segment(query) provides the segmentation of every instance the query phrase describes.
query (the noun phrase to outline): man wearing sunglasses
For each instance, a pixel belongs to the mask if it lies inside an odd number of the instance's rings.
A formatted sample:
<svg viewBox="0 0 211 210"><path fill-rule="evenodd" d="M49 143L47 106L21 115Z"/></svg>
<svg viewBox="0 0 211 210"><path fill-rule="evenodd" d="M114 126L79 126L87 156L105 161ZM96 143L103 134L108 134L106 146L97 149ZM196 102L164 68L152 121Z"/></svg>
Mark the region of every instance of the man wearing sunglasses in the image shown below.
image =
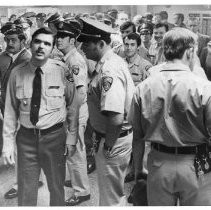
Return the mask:
<svg viewBox="0 0 211 210"><path fill-rule="evenodd" d="M87 173L87 169L86 150L84 139L84 133L86 128L88 117L87 94L87 74L88 72L86 63L83 57L77 50L75 46L76 40L80 33L81 27L79 21L73 20L68 20L59 24L57 34L57 39L56 43L57 45L57 49L61 51L64 55L63 62L67 65L70 72L73 77L76 88L80 102L79 119L79 138L76 148L77 150L73 157L68 157L66 161L68 170L70 175L72 187L74 191L73 195L66 201L66 206L73 206L77 205L82 202L86 201L90 199L90 190L89 181Z"/></svg>
<svg viewBox="0 0 211 210"><path fill-rule="evenodd" d="M149 50L151 43L152 36L153 32L153 25L149 23L143 23L143 24L139 26L137 31L140 35L141 41L141 46L148 50Z"/></svg>

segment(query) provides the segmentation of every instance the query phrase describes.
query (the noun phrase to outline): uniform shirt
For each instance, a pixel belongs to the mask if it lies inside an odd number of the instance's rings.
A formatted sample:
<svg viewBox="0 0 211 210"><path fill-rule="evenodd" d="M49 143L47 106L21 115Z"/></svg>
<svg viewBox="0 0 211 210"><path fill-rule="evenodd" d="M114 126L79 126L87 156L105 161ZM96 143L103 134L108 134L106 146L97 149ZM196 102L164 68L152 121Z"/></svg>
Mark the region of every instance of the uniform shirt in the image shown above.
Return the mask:
<svg viewBox="0 0 211 210"><path fill-rule="evenodd" d="M149 52L149 56L151 60L151 62L154 66L155 65L159 64L165 61L165 58L163 54L163 50L162 43L158 43L155 41L150 45Z"/></svg>
<svg viewBox="0 0 211 210"><path fill-rule="evenodd" d="M78 121L78 105L77 99L75 96L75 87L72 79L67 76L68 71L63 63L55 60L48 59L48 61L41 67L42 71L41 76L42 88L41 97L41 101L39 113L39 120L36 125L36 128L41 129L46 129L58 123L63 122L67 119L68 129L67 143L76 144L77 137ZM15 133L17 125L17 121L19 120L21 125L28 128L34 128L35 126L31 123L30 118L30 107L33 90L33 79L34 81L36 67L30 61L21 64L13 69L8 83L6 101L5 110L5 114L3 130L3 137L6 144L10 142L15 140ZM66 76L70 79L67 82Z"/></svg>
<svg viewBox="0 0 211 210"><path fill-rule="evenodd" d="M165 70L166 66L166 62L164 62L162 63L157 65L150 68L148 71L151 76L161 72L163 70ZM203 68L199 66L194 66L192 73L193 73L198 76L202 78L207 79L207 77L205 73ZM168 69L168 66L167 67Z"/></svg>
<svg viewBox="0 0 211 210"><path fill-rule="evenodd" d="M122 58L115 54L112 50L108 50L101 59L98 63L92 79L89 84L88 93L88 103L90 119L91 124L94 129L99 132L105 134L106 132L106 112L113 112L117 113L124 114L124 121L122 126L122 130L126 130L131 127L126 120L127 115L130 107L132 98L134 91L134 85L126 63Z"/></svg>
<svg viewBox="0 0 211 210"><path fill-rule="evenodd" d="M129 116L130 121L135 129L138 129L141 133L141 139L147 141L160 143L164 145L172 147L181 146L194 146L203 143L205 143L211 134L211 83L208 81L192 73L188 67L182 64L175 64L167 63L164 69L160 73L148 78L137 86L133 99Z"/></svg>
<svg viewBox="0 0 211 210"><path fill-rule="evenodd" d="M149 75L148 71L151 66L152 68L152 64L148 61L144 59L137 54L136 54L133 59L134 59L133 62L128 62L128 60L126 57L125 59L128 64L129 70L131 74L133 81L136 87L136 85L137 85L148 77Z"/></svg>
<svg viewBox="0 0 211 210"><path fill-rule="evenodd" d="M78 52L76 48L75 48L71 50L64 56L64 58L63 59L71 72L73 76L76 87L83 86L87 88L87 82L86 84L87 78L87 66L85 61L81 54Z"/></svg>

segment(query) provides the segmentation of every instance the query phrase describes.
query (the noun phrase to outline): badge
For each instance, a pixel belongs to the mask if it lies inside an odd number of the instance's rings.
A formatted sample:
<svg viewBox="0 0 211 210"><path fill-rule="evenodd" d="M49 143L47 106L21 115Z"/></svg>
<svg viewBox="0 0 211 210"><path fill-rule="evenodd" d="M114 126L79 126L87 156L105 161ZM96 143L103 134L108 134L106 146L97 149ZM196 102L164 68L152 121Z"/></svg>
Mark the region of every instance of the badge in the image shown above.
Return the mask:
<svg viewBox="0 0 211 210"><path fill-rule="evenodd" d="M104 90L107 91L109 90L113 82L113 78L112 77L104 76L102 79L102 85Z"/></svg>
<svg viewBox="0 0 211 210"><path fill-rule="evenodd" d="M72 68L73 73L76 75L78 75L79 71L79 66L77 65L73 65Z"/></svg>

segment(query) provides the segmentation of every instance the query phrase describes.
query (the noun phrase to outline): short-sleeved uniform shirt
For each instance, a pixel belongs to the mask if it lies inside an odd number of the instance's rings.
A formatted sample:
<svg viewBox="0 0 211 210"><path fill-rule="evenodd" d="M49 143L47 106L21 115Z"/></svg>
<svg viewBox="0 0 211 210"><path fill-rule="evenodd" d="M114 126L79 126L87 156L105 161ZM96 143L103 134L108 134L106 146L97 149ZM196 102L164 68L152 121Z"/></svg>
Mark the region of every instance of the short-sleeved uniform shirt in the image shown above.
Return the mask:
<svg viewBox="0 0 211 210"><path fill-rule="evenodd" d="M115 54L112 50L108 50L101 59L98 63L92 79L89 84L88 93L88 103L90 119L91 124L95 130L101 133L106 134L106 112L114 112L124 114L124 122L122 126L122 130L126 130L131 127L126 120L128 112L130 107L133 94L135 88L130 74L126 62L122 58Z"/></svg>
<svg viewBox="0 0 211 210"><path fill-rule="evenodd" d="M208 81L196 75L190 71L189 67L183 64L179 64L167 63L163 69L158 73L148 78L137 86L133 99L129 116L129 120L132 124L134 129L138 129L141 133L141 139L147 141L160 143L169 147L186 146L193 146L204 143L207 141L211 134L211 83Z"/></svg>
<svg viewBox="0 0 211 210"><path fill-rule="evenodd" d="M84 86L87 90L87 74L88 72L86 63L82 55L78 52L76 48L74 48L68 52L64 57L63 59L68 67L73 77L76 87ZM87 100L87 99L86 97L84 100L84 104Z"/></svg>
<svg viewBox="0 0 211 210"><path fill-rule="evenodd" d="M66 77L67 68L62 62L50 59L41 67L42 72L41 75L41 88L41 100L39 112L39 119L36 125L36 128L41 129L46 129L58 123L64 122L67 118L69 131L76 133L77 131L78 114L77 107L77 100L75 97L75 86L72 78L72 81L68 81ZM5 141L11 141L11 139L15 137L14 133L16 130L16 124L18 119L21 125L28 128L34 128L35 126L31 123L30 118L31 101L33 90L33 82L35 75L36 68L30 61L21 64L13 69L12 73L11 73L8 85L7 92L5 108L4 130L3 132ZM68 107L68 113L66 108L66 107Z"/></svg>
<svg viewBox="0 0 211 210"><path fill-rule="evenodd" d="M148 71L152 66L152 64L148 61L144 59L137 54L134 57L134 58L133 62L129 63L128 62L126 57L125 59L128 64L128 67L132 77L133 81L136 87L139 83L145 80L149 75Z"/></svg>

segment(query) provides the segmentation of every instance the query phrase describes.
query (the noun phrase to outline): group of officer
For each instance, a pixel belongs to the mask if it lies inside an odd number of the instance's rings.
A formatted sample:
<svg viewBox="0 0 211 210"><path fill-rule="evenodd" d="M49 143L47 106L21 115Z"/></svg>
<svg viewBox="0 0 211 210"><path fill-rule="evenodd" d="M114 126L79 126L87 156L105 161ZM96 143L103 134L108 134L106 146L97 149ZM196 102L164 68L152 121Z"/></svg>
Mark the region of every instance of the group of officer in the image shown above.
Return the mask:
<svg viewBox="0 0 211 210"><path fill-rule="evenodd" d="M179 200L179 205L211 205L209 197L211 190L210 176L211 162L209 142L210 136L210 105L211 93L209 93L210 83L206 78L202 78L195 73L201 70L200 64L196 64L197 52L197 36L187 29L178 27L171 30L164 35L163 44L163 53L166 62L154 67L146 60L140 56L139 48L141 44L140 36L133 32L126 34L123 39L125 58L121 58L111 47L111 34L117 34L113 28L99 21L84 17L77 19L71 17L63 21L57 13L48 19L48 27L41 27L32 34L29 51L24 44L26 39L21 24L10 23L5 25L1 30L4 34L7 45L6 51L0 55L5 57L0 65L1 71L1 107L3 123L3 156L5 164L15 164L15 144L17 148L18 206L37 206L37 198L41 168L46 176L50 197L50 206L74 205L90 199L90 188L87 174L86 155L84 136L88 118L93 131L93 136L99 190L99 206L126 206L126 198L124 190L124 183L132 151L134 162L135 177L138 182L138 175L144 171L143 160L145 148L145 142L151 142L151 150L148 156L147 199L149 205L177 205ZM65 201L64 190L65 176L68 171L75 194ZM92 61L96 65L92 70L87 69ZM139 194L140 198L145 195Z"/></svg>

